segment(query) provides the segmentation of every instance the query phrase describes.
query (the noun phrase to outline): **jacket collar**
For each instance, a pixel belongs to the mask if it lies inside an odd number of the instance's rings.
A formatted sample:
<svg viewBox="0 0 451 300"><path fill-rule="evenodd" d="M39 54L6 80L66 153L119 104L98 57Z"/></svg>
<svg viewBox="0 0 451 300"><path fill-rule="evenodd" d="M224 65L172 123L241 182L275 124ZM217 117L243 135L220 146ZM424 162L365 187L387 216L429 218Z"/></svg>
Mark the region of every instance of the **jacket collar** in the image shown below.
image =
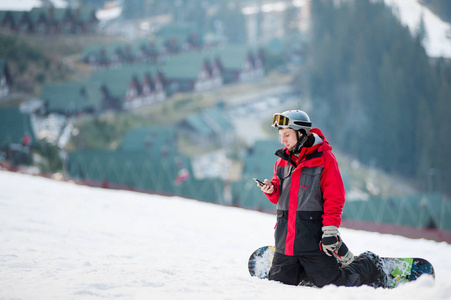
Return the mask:
<svg viewBox="0 0 451 300"><path fill-rule="evenodd" d="M304 157L312 153L321 147L320 151L325 148L328 149L333 149L327 141L322 132L318 128L314 128L309 131L315 136L315 141L311 147L302 147L300 151L299 155L293 155L286 147L276 151L275 155L287 161L291 164L297 167Z"/></svg>

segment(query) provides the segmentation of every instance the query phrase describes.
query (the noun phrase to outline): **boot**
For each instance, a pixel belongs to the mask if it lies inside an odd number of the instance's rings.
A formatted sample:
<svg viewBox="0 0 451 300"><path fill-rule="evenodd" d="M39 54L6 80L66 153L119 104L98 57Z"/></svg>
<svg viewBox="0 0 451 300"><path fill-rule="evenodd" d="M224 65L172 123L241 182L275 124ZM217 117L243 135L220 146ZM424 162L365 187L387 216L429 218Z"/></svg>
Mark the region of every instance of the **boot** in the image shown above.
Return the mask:
<svg viewBox="0 0 451 300"><path fill-rule="evenodd" d="M367 251L362 254L366 256L371 260L374 265L374 269L373 274L370 279L369 282L371 286L376 287L381 287L386 288L388 285L388 278L387 274L384 269L384 264L382 260L379 256L372 252L368 251Z"/></svg>

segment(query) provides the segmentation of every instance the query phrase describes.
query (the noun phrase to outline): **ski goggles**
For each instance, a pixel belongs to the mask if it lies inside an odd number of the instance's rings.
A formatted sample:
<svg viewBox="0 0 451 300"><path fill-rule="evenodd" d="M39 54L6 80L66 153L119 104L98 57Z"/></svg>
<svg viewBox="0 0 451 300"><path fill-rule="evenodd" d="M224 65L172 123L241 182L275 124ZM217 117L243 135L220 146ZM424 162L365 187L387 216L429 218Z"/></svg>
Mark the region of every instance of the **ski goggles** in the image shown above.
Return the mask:
<svg viewBox="0 0 451 300"><path fill-rule="evenodd" d="M308 132L310 129L312 125L312 123L308 121L293 120L288 117L278 113L275 113L273 117L272 127L279 128L290 128L296 130L304 129Z"/></svg>
<svg viewBox="0 0 451 300"><path fill-rule="evenodd" d="M295 125L288 117L276 113L273 117L272 126L277 128L278 127L288 127L291 125Z"/></svg>

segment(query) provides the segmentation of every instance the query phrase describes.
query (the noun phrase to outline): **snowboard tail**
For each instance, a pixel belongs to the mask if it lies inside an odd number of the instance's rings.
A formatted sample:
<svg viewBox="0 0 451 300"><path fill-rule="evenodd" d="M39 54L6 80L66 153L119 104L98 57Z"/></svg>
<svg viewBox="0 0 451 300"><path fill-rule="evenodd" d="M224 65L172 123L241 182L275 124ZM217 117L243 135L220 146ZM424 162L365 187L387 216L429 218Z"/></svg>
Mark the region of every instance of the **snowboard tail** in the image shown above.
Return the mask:
<svg viewBox="0 0 451 300"><path fill-rule="evenodd" d="M387 288L394 288L403 283L414 281L419 277L423 275L432 275L435 279L435 274L434 269L431 263L425 259L421 258L404 258L382 257L383 264L387 279ZM275 246L265 246L257 249L251 255L248 262L248 267L250 275L262 279L268 279L269 270L270 270L275 251Z"/></svg>
<svg viewBox="0 0 451 300"><path fill-rule="evenodd" d="M384 270L387 275L387 282L388 288L392 288L396 287L400 284L407 282L415 281L419 277L425 274L432 275L435 279L435 272L433 267L431 263L425 259L421 258L392 258L382 257L384 268Z"/></svg>

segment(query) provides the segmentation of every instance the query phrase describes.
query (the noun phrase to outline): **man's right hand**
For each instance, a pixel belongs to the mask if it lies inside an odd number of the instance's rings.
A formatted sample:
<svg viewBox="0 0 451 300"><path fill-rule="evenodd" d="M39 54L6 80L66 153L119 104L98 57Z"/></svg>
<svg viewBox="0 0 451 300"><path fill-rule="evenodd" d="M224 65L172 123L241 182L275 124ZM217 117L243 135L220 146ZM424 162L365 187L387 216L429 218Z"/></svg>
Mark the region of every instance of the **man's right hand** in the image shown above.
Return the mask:
<svg viewBox="0 0 451 300"><path fill-rule="evenodd" d="M270 180L266 179L264 180L264 185L260 185L261 190L265 193L270 194L274 193L274 187L273 183Z"/></svg>

